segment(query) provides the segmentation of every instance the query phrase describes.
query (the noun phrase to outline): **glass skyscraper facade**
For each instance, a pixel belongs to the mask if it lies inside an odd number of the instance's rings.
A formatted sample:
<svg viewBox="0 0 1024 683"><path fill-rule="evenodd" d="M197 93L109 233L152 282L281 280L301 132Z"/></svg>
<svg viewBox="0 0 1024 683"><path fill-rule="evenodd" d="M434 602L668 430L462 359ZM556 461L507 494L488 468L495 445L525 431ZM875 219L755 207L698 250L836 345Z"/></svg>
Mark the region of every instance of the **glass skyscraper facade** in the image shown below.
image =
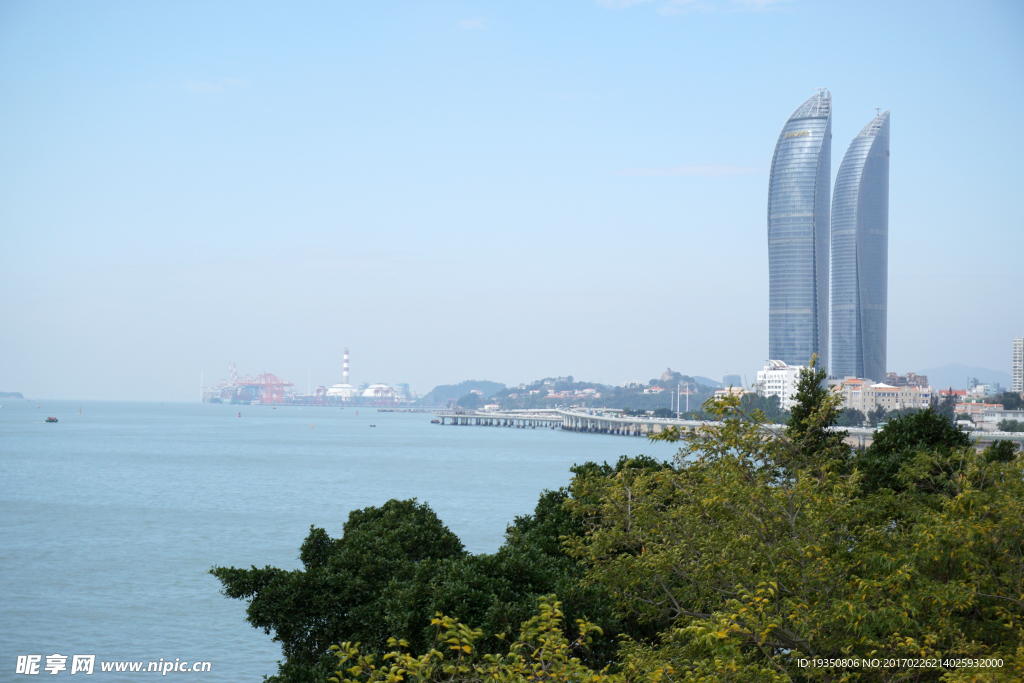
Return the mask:
<svg viewBox="0 0 1024 683"><path fill-rule="evenodd" d="M832 374L840 378L849 377L867 378L880 382L886 379L889 148L889 112L885 111L868 123L852 141L839 168L834 189L831 219L832 315Z"/></svg>
<svg viewBox="0 0 1024 683"><path fill-rule="evenodd" d="M814 353L818 355L820 368L828 368L829 250L831 160L831 93L824 88L794 111L783 127L774 151L769 181L768 216L769 284L769 359L782 361L789 365L807 365Z"/></svg>

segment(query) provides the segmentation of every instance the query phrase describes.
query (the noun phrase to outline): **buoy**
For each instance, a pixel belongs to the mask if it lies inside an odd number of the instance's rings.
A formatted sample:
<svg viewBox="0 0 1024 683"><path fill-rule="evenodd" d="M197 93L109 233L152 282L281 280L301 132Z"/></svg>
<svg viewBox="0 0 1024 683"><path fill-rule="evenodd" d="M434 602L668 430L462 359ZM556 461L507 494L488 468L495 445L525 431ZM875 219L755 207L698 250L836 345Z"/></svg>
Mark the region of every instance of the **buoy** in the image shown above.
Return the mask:
<svg viewBox="0 0 1024 683"><path fill-rule="evenodd" d="M238 415L239 419L241 417L241 413L239 411Z"/></svg>
<svg viewBox="0 0 1024 683"><path fill-rule="evenodd" d="M313 424L311 424L311 428L313 428L316 426Z"/></svg>

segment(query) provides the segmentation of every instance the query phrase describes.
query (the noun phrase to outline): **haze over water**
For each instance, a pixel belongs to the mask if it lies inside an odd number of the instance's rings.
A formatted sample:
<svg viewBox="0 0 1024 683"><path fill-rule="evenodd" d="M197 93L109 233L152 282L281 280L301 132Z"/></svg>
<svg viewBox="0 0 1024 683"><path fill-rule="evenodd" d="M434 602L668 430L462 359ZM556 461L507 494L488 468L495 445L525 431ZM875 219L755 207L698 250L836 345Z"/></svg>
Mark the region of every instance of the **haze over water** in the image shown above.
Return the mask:
<svg viewBox="0 0 1024 683"><path fill-rule="evenodd" d="M668 458L676 449L634 438L493 427L432 426L428 414L379 413L372 409L251 406L168 403L66 402L4 401L0 414L0 539L0 602L5 623L0 628L0 671L12 672L18 654L95 654L98 660L211 660L212 670L203 681L258 680L276 670L280 647L244 621L244 602L222 597L219 582L206 573L213 565L299 567L298 548L313 524L339 537L349 510L413 496L429 504L471 552L493 552L501 543L507 522L534 509L539 492L568 484L572 463L618 459L618 455L644 453ZM132 674L99 673L97 681L127 680ZM49 414L59 417L57 425L43 422Z"/></svg>

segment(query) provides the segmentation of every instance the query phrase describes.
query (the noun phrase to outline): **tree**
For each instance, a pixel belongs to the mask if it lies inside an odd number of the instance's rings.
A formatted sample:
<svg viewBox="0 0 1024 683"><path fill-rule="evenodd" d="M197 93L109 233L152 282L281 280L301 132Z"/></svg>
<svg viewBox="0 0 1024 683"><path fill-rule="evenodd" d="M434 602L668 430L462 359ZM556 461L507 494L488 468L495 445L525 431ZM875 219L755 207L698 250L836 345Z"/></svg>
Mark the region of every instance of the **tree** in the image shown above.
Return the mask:
<svg viewBox="0 0 1024 683"><path fill-rule="evenodd" d="M1017 456L1018 445L1013 442L1006 440L996 440L982 453L987 462L1012 462Z"/></svg>
<svg viewBox="0 0 1024 683"><path fill-rule="evenodd" d="M738 399L712 401L707 408L724 418L721 424L666 435L683 445L672 468L625 468L614 474L595 467L574 477L569 505L586 524L587 533L567 540L572 553L588 566L586 581L606 588L616 599L617 610L659 628L661 638L655 643L624 642L621 660L644 670L674 671L676 680L864 680L969 680L979 673L1007 682L1024 674L1024 502L1024 462L990 460L962 441L962 436L933 411L897 418L880 434L874 454L897 453L896 489L872 484L835 454L838 448L823 428L839 409L839 398L808 388L789 428L781 433L762 419L741 413ZM1004 669L913 669L906 666L802 668L799 659L990 657L1004 658Z"/></svg>
<svg viewBox="0 0 1024 683"><path fill-rule="evenodd" d="M1024 432L1024 421L1012 420L1002 420L997 424L997 428L999 431L1010 432Z"/></svg>
<svg viewBox="0 0 1024 683"><path fill-rule="evenodd" d="M904 487L897 477L902 467L910 461L920 450L947 453L954 449L971 447L970 437L954 425L944 416L931 409L911 414L897 417L889 421L881 431L876 432L872 443L859 457L857 466L863 472L865 489L871 491L881 488L887 488L898 491Z"/></svg>
<svg viewBox="0 0 1024 683"><path fill-rule="evenodd" d="M483 403L479 395L474 393L469 393L459 398L457 403L459 407L467 410L471 410L479 407Z"/></svg>
<svg viewBox="0 0 1024 683"><path fill-rule="evenodd" d="M847 408L842 411L838 417L836 422L837 426L856 427L862 426L867 419L864 413L858 409Z"/></svg>
<svg viewBox="0 0 1024 683"><path fill-rule="evenodd" d="M990 402L1003 405L1004 410L1019 410L1024 409L1024 395L1015 392L1007 391L992 398Z"/></svg>
<svg viewBox="0 0 1024 683"><path fill-rule="evenodd" d="M458 620L439 613L429 622L433 637L430 649L420 656L408 652L408 642L392 638L388 643L395 649L379 658L362 654L359 643L346 642L332 648L335 652L339 669L331 679L331 683L393 683L400 681L423 683L430 681L468 682L492 681L586 681L593 683L625 683L625 676L591 669L579 657L601 632L600 628L585 620L577 620L577 636L571 641L565 634L563 606L553 594L539 598L533 617L522 623L518 639L506 643L504 634L494 635L504 643L501 655L485 654L477 647L484 630L471 628Z"/></svg>
<svg viewBox="0 0 1024 683"><path fill-rule="evenodd" d="M952 422L955 418L955 409L957 401L956 395L950 393L932 400L936 401L932 407L936 413L944 416Z"/></svg>
<svg viewBox="0 0 1024 683"><path fill-rule="evenodd" d="M811 454L844 463L850 458L850 449L843 441L848 432L832 430L842 410L840 400L834 392L830 392L825 383L827 375L824 369L817 369L817 354L811 358L810 366L802 369L798 378L797 391L794 397L795 403L791 409L786 431L786 437L795 455L804 456Z"/></svg>
<svg viewBox="0 0 1024 683"><path fill-rule="evenodd" d="M886 410L883 406L879 405L867 413L867 419L871 427L876 427L879 423L883 421L886 415Z"/></svg>
<svg viewBox="0 0 1024 683"><path fill-rule="evenodd" d="M508 526L504 543L495 554L469 554L426 504L397 500L351 513L341 538L331 539L323 529L313 528L301 548L302 570L214 568L211 572L220 579L226 596L249 601L247 620L281 641L284 658L273 683L322 683L334 664L327 648L333 644L358 640L363 654L382 655L389 650L388 637L401 638L417 657L430 649L435 633L429 619L438 612L457 614L486 632L474 645L481 653L498 653L508 646L492 634L511 632L533 613L537 597L557 591L571 622L586 618L600 625L605 635L596 632L583 656L590 666L603 667L616 657L617 633L628 632L652 638L656 632L615 615L611 601L603 587L582 584L584 567L561 550L560 537L582 533L582 522L564 507L567 490L543 492L532 515L519 516ZM640 458L638 467L655 462Z"/></svg>
<svg viewBox="0 0 1024 683"><path fill-rule="evenodd" d="M745 413L752 414L757 411L760 411L768 422L777 422L784 423L788 421L790 415L782 410L779 396L775 395L771 396L760 396L756 394L746 394L741 398L740 407L741 411Z"/></svg>
<svg viewBox="0 0 1024 683"><path fill-rule="evenodd" d="M418 568L436 561L466 556L461 543L427 505L411 500L393 500L381 505L351 512L341 538L331 539L324 529L312 527L300 550L301 570L287 571L272 567L246 569L215 567L209 572L220 580L226 597L248 600L247 619L252 626L273 634L273 640L281 643L285 660L275 681L321 681L331 666L328 649L331 645L351 638L378 652L383 649L390 634L389 616L386 603L391 583L413 580Z"/></svg>

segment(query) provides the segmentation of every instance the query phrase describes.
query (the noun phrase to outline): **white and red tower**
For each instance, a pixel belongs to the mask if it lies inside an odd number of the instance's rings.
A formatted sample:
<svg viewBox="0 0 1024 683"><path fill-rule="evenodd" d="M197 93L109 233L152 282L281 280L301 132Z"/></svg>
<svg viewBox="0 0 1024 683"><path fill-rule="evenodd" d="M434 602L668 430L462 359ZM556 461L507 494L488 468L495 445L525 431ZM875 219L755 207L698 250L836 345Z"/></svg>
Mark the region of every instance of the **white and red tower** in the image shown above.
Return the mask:
<svg viewBox="0 0 1024 683"><path fill-rule="evenodd" d="M349 351L347 347L344 348L343 363L343 384L348 385L349 383Z"/></svg>

